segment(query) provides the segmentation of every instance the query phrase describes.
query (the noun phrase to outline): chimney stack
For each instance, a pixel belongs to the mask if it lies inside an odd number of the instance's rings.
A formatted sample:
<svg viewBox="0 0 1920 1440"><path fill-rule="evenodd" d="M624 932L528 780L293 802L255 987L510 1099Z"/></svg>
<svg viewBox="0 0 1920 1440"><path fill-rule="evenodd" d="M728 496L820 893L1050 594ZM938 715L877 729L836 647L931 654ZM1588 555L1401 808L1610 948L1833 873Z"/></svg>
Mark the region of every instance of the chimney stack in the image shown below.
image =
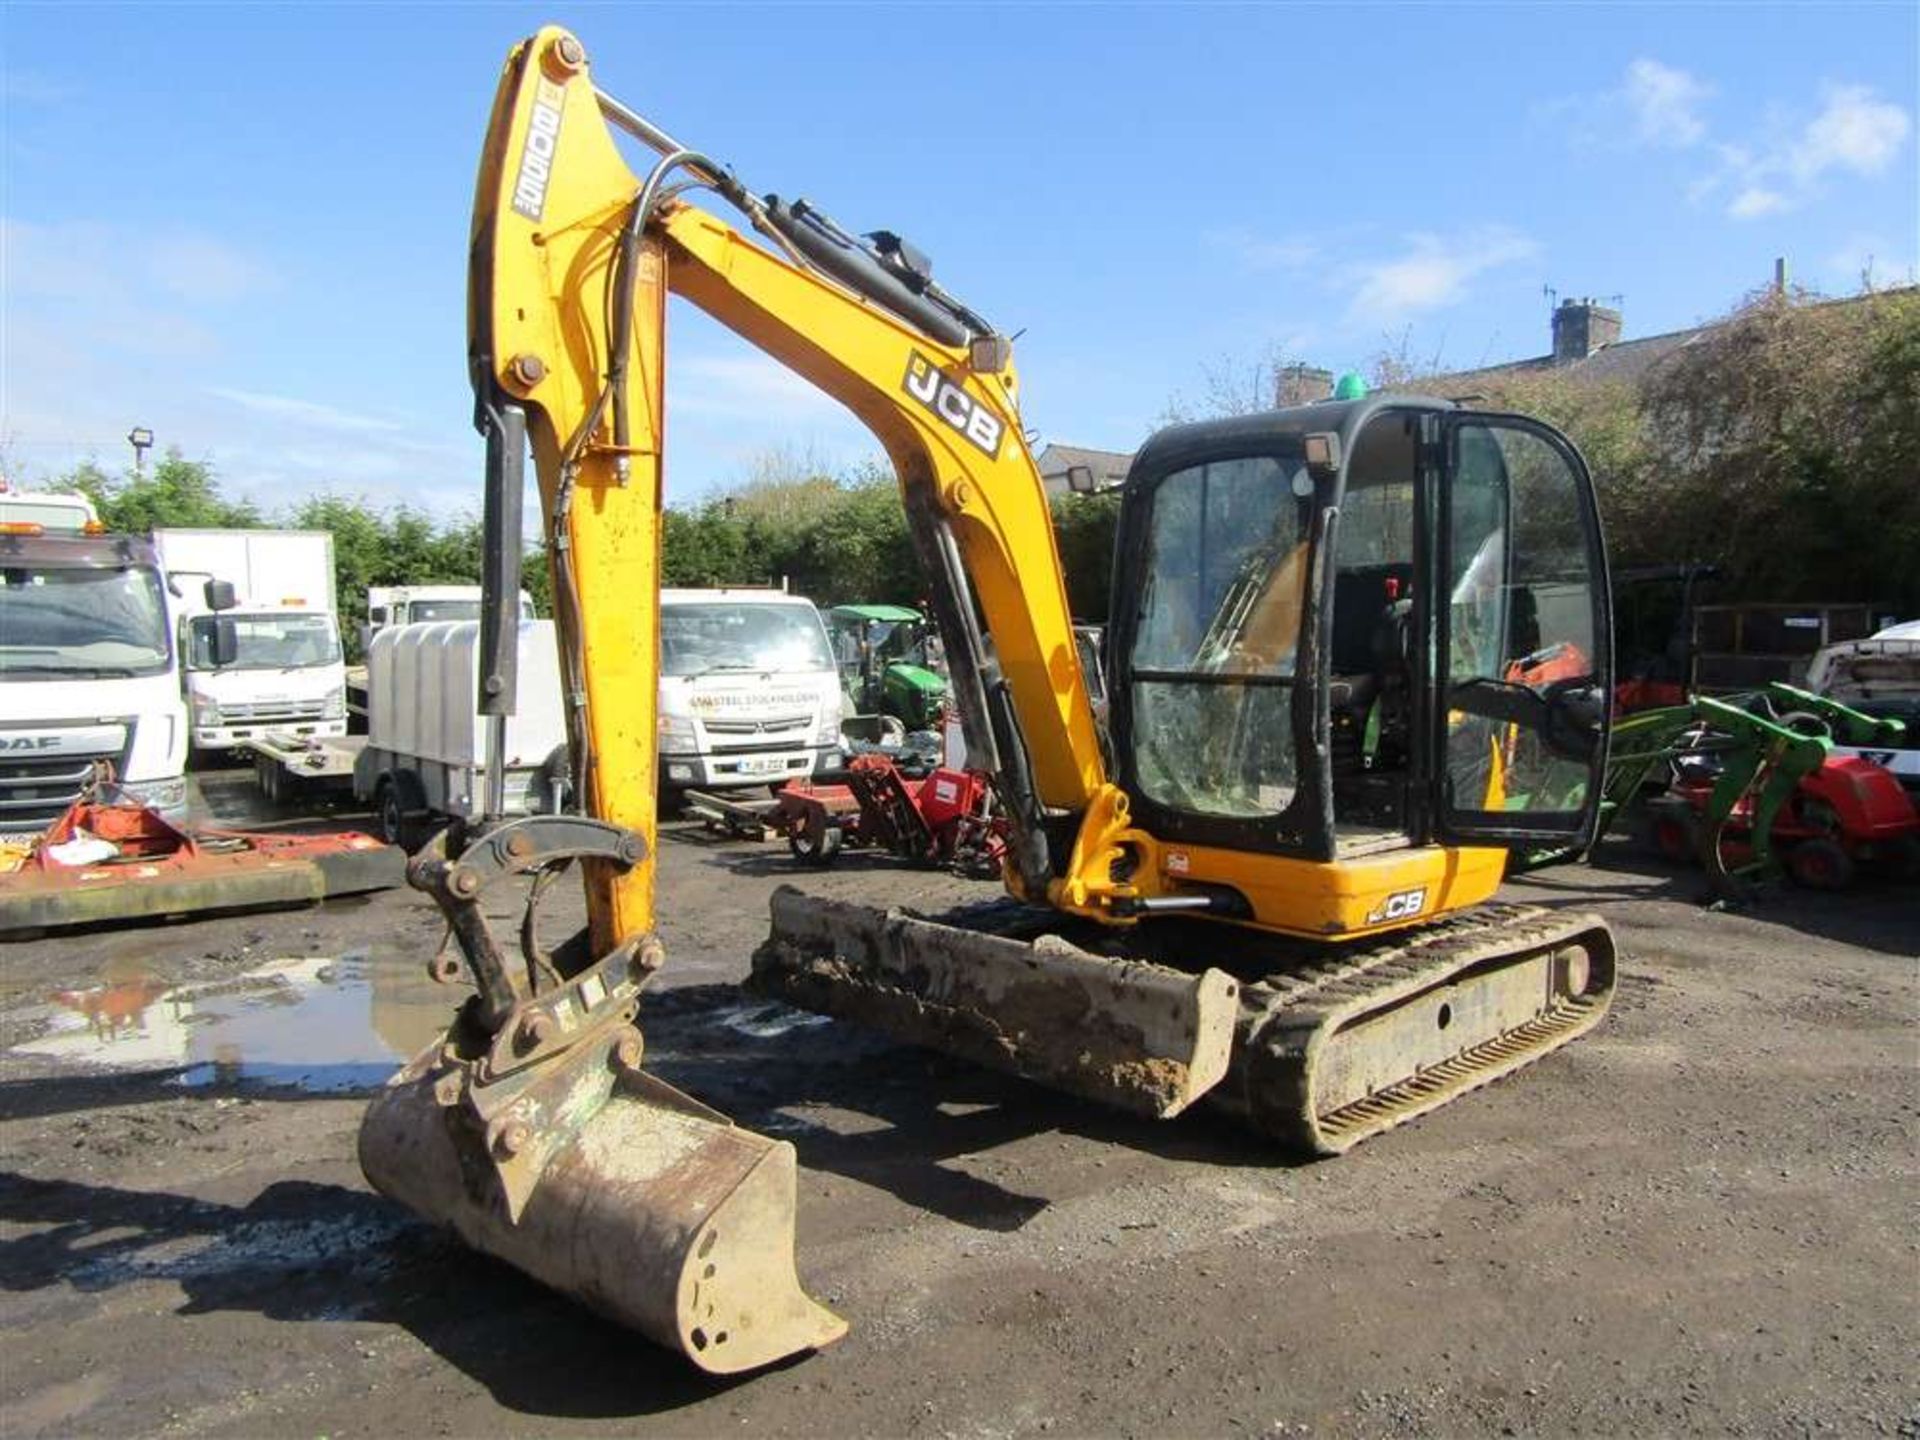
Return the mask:
<svg viewBox="0 0 1920 1440"><path fill-rule="evenodd" d="M1275 376L1276 402L1277 409L1315 403L1328 399L1333 392L1334 378L1332 371L1296 363L1282 367Z"/></svg>
<svg viewBox="0 0 1920 1440"><path fill-rule="evenodd" d="M1560 364L1586 359L1598 350L1619 340L1622 330L1622 315L1619 310L1601 305L1589 297L1580 300L1568 299L1561 302L1552 315L1553 362Z"/></svg>

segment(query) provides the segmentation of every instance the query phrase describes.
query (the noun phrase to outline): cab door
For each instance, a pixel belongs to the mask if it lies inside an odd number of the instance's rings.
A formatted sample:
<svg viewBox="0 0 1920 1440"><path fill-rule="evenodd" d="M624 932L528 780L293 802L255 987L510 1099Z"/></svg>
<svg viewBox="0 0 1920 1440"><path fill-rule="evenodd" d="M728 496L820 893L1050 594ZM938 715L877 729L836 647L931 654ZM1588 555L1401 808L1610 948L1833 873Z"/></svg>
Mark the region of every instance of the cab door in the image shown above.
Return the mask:
<svg viewBox="0 0 1920 1440"><path fill-rule="evenodd" d="M1519 417L1467 412L1443 419L1434 594L1434 704L1431 710L1435 830L1447 843L1561 848L1587 846L1596 826L1610 729L1611 633L1605 551L1591 478L1575 447L1551 427Z"/></svg>

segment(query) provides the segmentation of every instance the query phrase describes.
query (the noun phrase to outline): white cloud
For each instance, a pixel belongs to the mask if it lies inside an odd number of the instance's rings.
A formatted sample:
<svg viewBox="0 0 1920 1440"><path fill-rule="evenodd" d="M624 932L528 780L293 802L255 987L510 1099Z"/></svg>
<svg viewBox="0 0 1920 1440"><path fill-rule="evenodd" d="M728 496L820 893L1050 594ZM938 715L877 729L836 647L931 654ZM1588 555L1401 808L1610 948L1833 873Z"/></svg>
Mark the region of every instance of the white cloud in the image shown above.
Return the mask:
<svg viewBox="0 0 1920 1440"><path fill-rule="evenodd" d="M1299 270L1313 263L1322 253L1323 246L1313 239L1298 236L1275 238L1262 237L1243 227L1229 227L1209 232L1205 238L1209 244L1230 254L1246 268L1252 270Z"/></svg>
<svg viewBox="0 0 1920 1440"><path fill-rule="evenodd" d="M308 400L222 387L208 387L208 393L253 412L320 430L336 432L392 434L405 429L400 423L361 412L347 410Z"/></svg>
<svg viewBox="0 0 1920 1440"><path fill-rule="evenodd" d="M1747 186L1738 193L1728 206L1728 214L1735 219L1753 219L1781 212L1791 207L1787 197L1779 191L1757 186Z"/></svg>
<svg viewBox="0 0 1920 1440"><path fill-rule="evenodd" d="M1631 60L1617 84L1605 90L1568 94L1533 104L1530 114L1537 123L1565 128L1574 143L1584 148L1615 149L1631 145L1685 150L1704 141L1709 131L1701 111L1716 92L1714 86L1690 72L1646 55Z"/></svg>
<svg viewBox="0 0 1920 1440"><path fill-rule="evenodd" d="M754 352L737 355L675 355L668 369L669 412L744 419L762 422L783 421L837 422L848 418L845 408L808 381L771 358Z"/></svg>
<svg viewBox="0 0 1920 1440"><path fill-rule="evenodd" d="M1408 236L1405 252L1389 258L1344 267L1340 278L1353 289L1348 312L1350 320L1367 323L1395 320L1415 312L1454 304L1466 298L1468 284L1475 275L1537 255L1538 244L1522 233L1505 225L1491 225L1449 236L1425 233Z"/></svg>
<svg viewBox="0 0 1920 1440"><path fill-rule="evenodd" d="M1698 113L1702 103L1713 94L1712 88L1688 72L1645 56L1630 62L1620 96L1632 118L1637 140L1650 145L1684 148L1697 144L1706 136L1706 126Z"/></svg>
<svg viewBox="0 0 1920 1440"><path fill-rule="evenodd" d="M1837 172L1870 178L1886 172L1904 147L1912 128L1912 119L1900 105L1879 99L1869 86L1839 85L1828 87L1822 108L1801 127L1760 148L1732 145L1720 146L1721 172L1709 178L1708 190L1726 181L1735 190L1726 212L1733 219L1750 220L1795 209L1815 196L1823 180Z"/></svg>
<svg viewBox="0 0 1920 1440"><path fill-rule="evenodd" d="M1824 109L1813 119L1785 157L1786 166L1796 179L1808 184L1829 170L1842 169L1868 177L1884 171L1899 152L1912 128L1909 116L1900 106L1877 99L1870 86L1837 86L1829 88Z"/></svg>
<svg viewBox="0 0 1920 1440"><path fill-rule="evenodd" d="M9 303L17 299L50 300L106 307L151 303L156 295L196 306L226 305L278 287L278 278L270 266L215 235L183 227L153 229L89 221L70 221L47 224L0 217L0 257Z"/></svg>
<svg viewBox="0 0 1920 1440"><path fill-rule="evenodd" d="M1913 118L1901 105L1881 98L1869 85L1830 84L1811 119L1767 126L1767 133L1735 140L1712 134L1703 112L1716 87L1693 73L1645 55L1629 62L1617 88L1596 94L1566 97L1535 107L1541 118L1571 116L1571 139L1579 145L1618 145L1624 138L1634 145L1682 150L1707 150L1715 164L1689 181L1686 193L1691 204L1720 204L1731 219L1746 221L1784 213L1809 202L1824 179L1841 173L1870 178L1884 173L1895 163L1913 130Z"/></svg>
<svg viewBox="0 0 1920 1440"><path fill-rule="evenodd" d="M276 277L264 263L213 237L187 232L156 235L148 244L145 260L149 275L160 288L191 303L227 304L276 287Z"/></svg>
<svg viewBox="0 0 1920 1440"><path fill-rule="evenodd" d="M1822 265L1824 277L1835 289L1844 291L1867 284L1877 287L1913 284L1920 273L1920 257L1910 249L1903 254L1901 246L1874 232L1854 232L1824 258Z"/></svg>

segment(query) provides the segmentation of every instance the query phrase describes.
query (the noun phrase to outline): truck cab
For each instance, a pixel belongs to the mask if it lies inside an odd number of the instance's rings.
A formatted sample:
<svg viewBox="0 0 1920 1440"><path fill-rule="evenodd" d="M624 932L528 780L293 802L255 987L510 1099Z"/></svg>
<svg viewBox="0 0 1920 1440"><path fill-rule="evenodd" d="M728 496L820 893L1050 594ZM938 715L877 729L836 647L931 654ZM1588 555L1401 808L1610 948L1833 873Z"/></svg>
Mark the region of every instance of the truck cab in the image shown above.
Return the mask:
<svg viewBox="0 0 1920 1440"><path fill-rule="evenodd" d="M155 547L142 537L103 534L85 497L0 492L0 834L40 832L78 797L100 761L109 764L123 791L177 823L185 822L187 729L165 579Z"/></svg>
<svg viewBox="0 0 1920 1440"><path fill-rule="evenodd" d="M810 600L773 590L730 588L709 590L665 589L661 590L660 775L663 792L670 796L686 789L776 784L840 767L841 682L821 616Z"/></svg>
<svg viewBox="0 0 1920 1440"><path fill-rule="evenodd" d="M272 732L296 736L336 736L346 734L345 670L335 609L332 536L322 531L159 529L153 536L175 593L180 596L178 636L193 748L202 751L231 750Z"/></svg>

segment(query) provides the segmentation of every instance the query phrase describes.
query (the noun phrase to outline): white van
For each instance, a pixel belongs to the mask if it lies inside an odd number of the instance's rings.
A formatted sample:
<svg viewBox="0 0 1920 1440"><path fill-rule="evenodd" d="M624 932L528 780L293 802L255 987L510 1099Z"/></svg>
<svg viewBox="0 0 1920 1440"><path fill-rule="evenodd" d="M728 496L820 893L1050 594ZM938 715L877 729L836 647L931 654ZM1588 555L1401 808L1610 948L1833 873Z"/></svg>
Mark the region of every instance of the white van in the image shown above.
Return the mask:
<svg viewBox="0 0 1920 1440"><path fill-rule="evenodd" d="M839 768L842 701L839 676L822 619L811 601L774 590L732 588L711 590L666 589L661 592L661 667L659 717L660 782L667 798L687 789L776 784Z"/></svg>

